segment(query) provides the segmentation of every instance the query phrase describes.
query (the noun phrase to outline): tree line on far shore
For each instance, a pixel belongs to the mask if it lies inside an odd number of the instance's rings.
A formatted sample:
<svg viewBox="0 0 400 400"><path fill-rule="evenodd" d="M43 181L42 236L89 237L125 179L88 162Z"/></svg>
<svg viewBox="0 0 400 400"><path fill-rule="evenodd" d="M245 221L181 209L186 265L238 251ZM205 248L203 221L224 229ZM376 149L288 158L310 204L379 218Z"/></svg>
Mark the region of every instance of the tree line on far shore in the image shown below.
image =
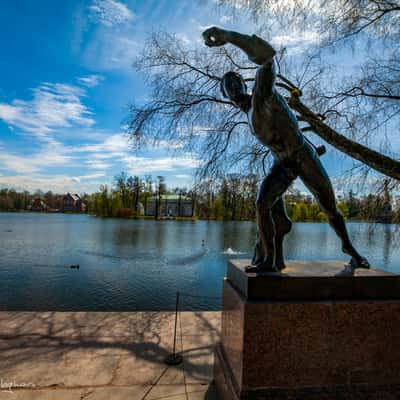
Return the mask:
<svg viewBox="0 0 400 400"><path fill-rule="evenodd" d="M255 220L255 208L259 179L257 175L228 174L220 179L214 179L204 180L190 188L168 188L164 176L153 177L148 175L143 178L138 176L129 176L123 172L114 178L114 186L101 185L98 192L91 194L82 194L81 198L87 205L89 214L105 217L140 217L148 214L147 210L150 202L155 203L157 210L160 206L162 198L166 195L174 195L179 199L191 200L194 207L195 218L206 220ZM400 222L400 198L395 201L387 188L380 193L358 196L351 191L344 197L339 196L338 206L345 217L350 220L385 222ZM28 210L34 199L39 198L43 200L52 211L62 210L62 204L65 194L56 194L50 191L44 192L39 190L33 193L26 191L21 192L11 189L0 189L0 211L17 211ZM326 216L315 202L311 195L307 195L291 187L285 197L287 212L290 218L295 222L322 222L327 220ZM155 219L160 215L156 212Z"/></svg>

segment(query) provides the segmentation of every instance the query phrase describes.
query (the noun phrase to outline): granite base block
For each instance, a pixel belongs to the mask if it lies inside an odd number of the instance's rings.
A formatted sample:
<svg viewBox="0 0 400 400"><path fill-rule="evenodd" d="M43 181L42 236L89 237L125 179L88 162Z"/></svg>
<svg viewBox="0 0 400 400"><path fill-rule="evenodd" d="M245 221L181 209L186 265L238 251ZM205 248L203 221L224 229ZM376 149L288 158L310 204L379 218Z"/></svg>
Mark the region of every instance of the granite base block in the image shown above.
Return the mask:
<svg viewBox="0 0 400 400"><path fill-rule="evenodd" d="M360 291L356 275L339 284L340 299L334 299L335 287L328 282L324 283L334 298L330 301L325 298L327 291L321 292L323 299L314 298L310 301L310 293L304 293L305 299L301 299L301 290L296 289L297 300L277 299L277 291L271 290L271 300L260 286L256 287L258 298L262 294L264 300L250 300L252 294L238 288L252 288L245 282L247 274L243 273L243 264L232 263L229 268L237 270L224 281L221 338L215 357L215 380L221 399L283 399L303 400L372 399L400 400L400 300L394 298L393 285L397 285L398 276L374 270L367 273L370 278L377 276L379 281L372 300L360 299ZM293 274L280 274L279 286L289 288L291 284L312 287L313 283L294 281ZM319 275L316 267L310 279L329 279L329 272L324 278ZM356 288L354 298L346 285ZM385 297L384 285L392 288ZM343 299L344 290L349 292L349 299ZM266 288L273 288L273 282L267 282ZM265 283L269 277L262 276ZM368 281L370 291L373 285Z"/></svg>

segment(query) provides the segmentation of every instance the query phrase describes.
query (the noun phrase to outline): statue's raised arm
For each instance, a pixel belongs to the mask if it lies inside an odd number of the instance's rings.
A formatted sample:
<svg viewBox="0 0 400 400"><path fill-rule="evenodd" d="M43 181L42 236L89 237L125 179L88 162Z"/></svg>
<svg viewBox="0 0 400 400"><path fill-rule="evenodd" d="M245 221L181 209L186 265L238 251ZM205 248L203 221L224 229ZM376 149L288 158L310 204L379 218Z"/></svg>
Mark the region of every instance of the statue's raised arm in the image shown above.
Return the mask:
<svg viewBox="0 0 400 400"><path fill-rule="evenodd" d="M247 35L232 31L225 30L217 27L211 27L203 32L203 36L206 46L213 47L222 46L229 43L239 48L245 52L250 60L255 63L261 65L271 62L276 52L270 44L256 35Z"/></svg>
<svg viewBox="0 0 400 400"><path fill-rule="evenodd" d="M276 76L273 58L276 53L272 46L266 41L255 35L247 35L232 31L224 30L216 27L212 27L203 32L203 37L206 45L210 47L222 46L229 43L239 48L248 56L249 60L259 65L255 79L253 91L254 96L260 99L266 99L272 95ZM246 85L244 79L238 74L230 72L225 74L221 81L221 89L224 96L229 98L236 106L244 111L248 110L250 97L246 94Z"/></svg>

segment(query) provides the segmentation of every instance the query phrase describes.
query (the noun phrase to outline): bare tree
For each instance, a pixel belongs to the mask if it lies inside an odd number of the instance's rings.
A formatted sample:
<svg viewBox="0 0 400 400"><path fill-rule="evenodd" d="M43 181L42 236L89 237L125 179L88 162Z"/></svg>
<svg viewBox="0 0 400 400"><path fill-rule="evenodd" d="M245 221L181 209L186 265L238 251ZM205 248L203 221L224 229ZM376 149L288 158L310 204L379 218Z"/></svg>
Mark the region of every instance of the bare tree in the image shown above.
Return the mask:
<svg viewBox="0 0 400 400"><path fill-rule="evenodd" d="M278 58L279 78L277 85L287 97L289 104L303 123L303 131L312 131L337 149L365 165L367 173L371 168L395 180L400 180L399 154L391 145L393 133L397 134L400 118L400 90L399 1L375 0L291 0L283 2L276 0L219 0L220 5L234 7L230 10L249 11L259 24L261 32L271 30L271 21L296 29L304 29L311 26L320 34L320 42L292 64L282 48ZM243 161L248 163L250 170L260 170L268 152L248 134L247 124L237 109L219 95L219 78L228 70L239 71L251 85L255 69L240 53L228 47L210 51L206 48L189 49L172 34L159 33L151 36L142 55L135 61L135 67L145 75L153 91L149 102L132 106L130 118L130 133L139 141L144 138L156 141L167 139L186 143L181 150L197 152L204 160L201 173L215 175ZM360 42L367 47L371 55L355 68L355 74L344 76L326 62L327 49ZM379 56L373 55L377 49Z"/></svg>
<svg viewBox="0 0 400 400"><path fill-rule="evenodd" d="M271 24L289 26L299 29L303 29L312 26L322 35L325 44L331 44L350 39L363 32L369 31L383 38L398 39L399 33L398 29L400 5L399 0L288 0L284 1L274 0L218 0L219 6L231 6L231 11L234 15L236 9L241 13L248 11L257 22L265 28L270 28Z"/></svg>
<svg viewBox="0 0 400 400"><path fill-rule="evenodd" d="M144 74L152 90L151 100L144 104L136 104L132 106L129 122L129 129L137 144L142 145L144 139L154 144L166 140L183 143L184 147L179 149L187 152L199 152L205 155L204 173L218 174L223 167L229 168L241 158L245 158L253 147L258 147L259 152L265 152L248 133L246 122L238 109L233 108L231 103L220 97L219 90L219 83L222 72L234 67L232 55L222 49L217 56L204 48L188 49L176 36L165 33L157 33L150 37L141 56L135 62L136 69ZM248 66L250 80L254 72L252 67ZM235 151L228 145L236 143Z"/></svg>
<svg viewBox="0 0 400 400"><path fill-rule="evenodd" d="M308 47L306 53L311 54L300 67L291 65L285 72L303 93L302 104L296 99L292 99L290 104L308 124L317 116L321 119L316 126L311 124L316 133L335 147L368 166L399 181L398 147L391 144L398 135L400 116L400 0L290 0L286 1L270 0L219 0L218 4L229 8L224 11L235 13L235 9L243 13L248 11L261 29L271 33L281 30L301 33L307 31L315 33L319 40ZM343 51L346 47L355 50L359 60L351 60L351 73L344 74L340 64L326 69L331 51ZM311 76L311 80L303 79L309 68L319 73ZM348 52L343 61L348 61L352 54ZM367 151L375 147L378 151ZM340 131L341 136L334 135ZM352 139L353 143L345 139Z"/></svg>

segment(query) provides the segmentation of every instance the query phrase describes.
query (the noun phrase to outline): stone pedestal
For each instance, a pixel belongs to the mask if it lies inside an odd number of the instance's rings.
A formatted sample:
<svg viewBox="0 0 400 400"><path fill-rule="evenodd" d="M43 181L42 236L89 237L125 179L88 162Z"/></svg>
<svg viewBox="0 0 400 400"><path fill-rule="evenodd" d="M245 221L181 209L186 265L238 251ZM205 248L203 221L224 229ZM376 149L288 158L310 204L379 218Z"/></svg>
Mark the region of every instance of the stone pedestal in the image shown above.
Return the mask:
<svg viewBox="0 0 400 400"><path fill-rule="evenodd" d="M353 274L344 268L344 263L336 261L322 261L288 262L284 272L259 275L244 273L244 267L249 264L247 260L236 260L229 263L227 276L224 282L221 341L217 348L215 360L215 380L221 398L225 400L242 399L264 399L320 400L361 399L400 399L400 276L377 270L358 270Z"/></svg>

